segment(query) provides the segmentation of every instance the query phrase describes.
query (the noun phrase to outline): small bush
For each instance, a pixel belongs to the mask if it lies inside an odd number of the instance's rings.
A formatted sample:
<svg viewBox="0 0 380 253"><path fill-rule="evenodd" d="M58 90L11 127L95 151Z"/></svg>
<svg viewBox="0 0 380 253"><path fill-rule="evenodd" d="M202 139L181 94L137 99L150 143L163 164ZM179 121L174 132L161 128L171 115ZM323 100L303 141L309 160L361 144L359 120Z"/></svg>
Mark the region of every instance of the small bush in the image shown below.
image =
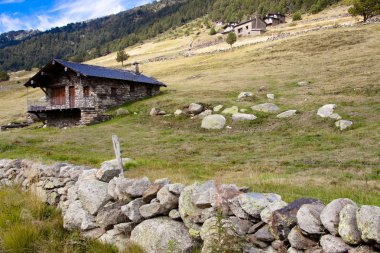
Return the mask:
<svg viewBox="0 0 380 253"><path fill-rule="evenodd" d="M8 81L10 78L10 76L5 72L0 72L0 82L3 81Z"/></svg>
<svg viewBox="0 0 380 253"><path fill-rule="evenodd" d="M214 27L213 26L210 30L209 35L211 35L211 36L216 34L217 33Z"/></svg>
<svg viewBox="0 0 380 253"><path fill-rule="evenodd" d="M302 20L302 16L300 12L295 12L292 17L293 22L294 21L297 21Z"/></svg>

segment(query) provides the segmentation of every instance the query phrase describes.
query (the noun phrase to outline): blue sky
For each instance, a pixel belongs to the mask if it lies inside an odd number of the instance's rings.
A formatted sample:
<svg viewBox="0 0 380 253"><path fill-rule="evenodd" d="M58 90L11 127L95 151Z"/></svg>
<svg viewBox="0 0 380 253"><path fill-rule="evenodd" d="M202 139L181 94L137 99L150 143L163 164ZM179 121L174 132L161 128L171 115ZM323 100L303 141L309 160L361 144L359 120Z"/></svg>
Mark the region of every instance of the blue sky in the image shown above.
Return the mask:
<svg viewBox="0 0 380 253"><path fill-rule="evenodd" d="M71 23L95 18L117 13L121 11L151 2L153 0L0 0L0 33L15 30L33 29L46 30L53 27L62 26Z"/></svg>

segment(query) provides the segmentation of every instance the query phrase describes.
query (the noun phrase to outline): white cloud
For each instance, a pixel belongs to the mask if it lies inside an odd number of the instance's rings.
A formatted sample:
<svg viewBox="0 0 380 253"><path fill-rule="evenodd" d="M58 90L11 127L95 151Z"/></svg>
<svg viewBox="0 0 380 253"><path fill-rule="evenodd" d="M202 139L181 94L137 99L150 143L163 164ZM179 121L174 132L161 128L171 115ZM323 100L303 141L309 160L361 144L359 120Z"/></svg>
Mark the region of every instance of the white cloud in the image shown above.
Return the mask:
<svg viewBox="0 0 380 253"><path fill-rule="evenodd" d="M32 26L26 22L21 20L20 18L13 18L5 14L0 14L0 32L3 31L8 31L26 29L32 29Z"/></svg>
<svg viewBox="0 0 380 253"><path fill-rule="evenodd" d="M25 1L23 0L0 0L0 4L5 4L16 3L20 3Z"/></svg>
<svg viewBox="0 0 380 253"><path fill-rule="evenodd" d="M42 13L37 13L32 16L20 17L22 16L12 17L0 13L8 19L4 22L0 20L0 32L23 29L32 29L46 30L50 28L63 26L69 23L73 23L87 20L118 13L124 10L151 2L153 0L77 0L57 0L51 9ZM22 0L0 0L0 2L11 1L24 1Z"/></svg>

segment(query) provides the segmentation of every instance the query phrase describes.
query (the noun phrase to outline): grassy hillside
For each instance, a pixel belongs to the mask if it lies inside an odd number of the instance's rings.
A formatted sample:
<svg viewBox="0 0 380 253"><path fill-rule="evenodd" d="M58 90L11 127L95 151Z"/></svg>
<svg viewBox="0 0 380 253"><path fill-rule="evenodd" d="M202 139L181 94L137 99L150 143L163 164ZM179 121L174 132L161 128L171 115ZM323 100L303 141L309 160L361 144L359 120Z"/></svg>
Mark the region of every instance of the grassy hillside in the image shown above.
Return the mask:
<svg viewBox="0 0 380 253"><path fill-rule="evenodd" d="M41 203L34 195L27 194L16 188L8 188L0 190L0 200L2 204L0 206L0 252L25 253L29 252L52 253L79 253L83 252L116 253L117 251L113 246L100 244L98 241L82 238L78 232L70 233L63 229L61 214L53 208Z"/></svg>
<svg viewBox="0 0 380 253"><path fill-rule="evenodd" d="M183 57L163 62L145 64L141 67L145 74L152 75L168 84L168 88L159 96L123 106L135 114L116 118L108 122L88 127L65 129L40 129L18 130L0 133L0 158L14 158L18 157L42 160L48 162L61 161L98 166L102 161L113 158L111 135L118 134L122 142L123 156L135 159L137 163L125 173L130 177L148 176L153 179L165 177L185 183L219 177L224 181L250 186L256 192L278 192L288 201L303 196L312 196L326 201L339 197L349 197L362 204L380 204L380 127L380 72L379 25L362 25L351 27L317 31L282 40L245 47L221 54L200 55L187 58ZM183 117L151 117L147 114L152 107L158 107L170 112L185 107L192 102L201 102L211 106L219 104L226 106L236 105L251 112L249 107L267 101L266 93L273 93L277 96L274 101L282 110L297 109L301 113L292 119L276 119L275 115L256 113L258 119L250 123L233 123L229 116L227 124L233 128L220 131L205 131L200 128L200 120ZM320 118L316 115L317 108L328 103L338 104L337 112L347 119L353 120L353 127L342 133L336 129L333 121ZM165 50L161 43L173 44L173 50L178 50L174 41L161 42L155 41L148 43L150 51L142 45L140 49L149 54L158 54L155 47ZM237 94L242 91L251 91L256 95L252 101L236 102ZM110 59L98 58L98 63L102 65L118 65ZM311 86L299 87L296 83L303 80L311 80ZM12 95L3 95L1 105L5 107ZM134 47L137 57L143 57L138 47Z"/></svg>

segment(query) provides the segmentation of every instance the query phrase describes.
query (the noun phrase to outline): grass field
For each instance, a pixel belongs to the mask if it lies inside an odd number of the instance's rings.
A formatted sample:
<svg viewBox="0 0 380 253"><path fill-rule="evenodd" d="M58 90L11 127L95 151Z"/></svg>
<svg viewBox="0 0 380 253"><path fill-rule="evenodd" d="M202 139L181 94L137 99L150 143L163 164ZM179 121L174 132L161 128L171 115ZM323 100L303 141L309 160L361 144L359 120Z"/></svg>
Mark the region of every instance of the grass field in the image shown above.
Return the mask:
<svg viewBox="0 0 380 253"><path fill-rule="evenodd" d="M220 177L225 182L249 186L253 191L279 193L288 201L301 197L310 196L326 201L339 197L349 197L361 204L380 204L380 67L380 25L362 25L353 27L333 29L309 33L302 36L246 47L221 54L204 55L142 65L144 73L155 77L169 85L162 95L146 100L122 106L135 113L93 126L68 129L26 129L0 133L0 158L27 158L49 162L62 161L97 166L103 161L113 158L111 135L116 134L120 136L124 156L133 158L137 162L125 174L130 177L148 176L152 179L166 177L179 182L189 183L195 180L205 180ZM225 106L235 105L249 110L250 106L267 101L266 93L273 93L277 96L274 101L282 110L295 109L301 112L293 118L281 120L270 114L256 113L258 119L249 123L233 123L229 116L227 124L233 128L219 131L205 131L200 128L200 120L192 120L187 117L149 117L149 110L153 107L159 107L170 113L193 102L200 102L210 106L221 104ZM341 132L335 128L333 121L320 118L316 115L317 108L328 103L338 104L336 112L355 123L349 131ZM22 112L22 107L10 104L25 100L20 91L14 90L2 95L0 109L8 108L14 112ZM256 95L252 101L237 102L236 98L240 91L251 91ZM310 80L311 86L297 87L297 81ZM100 58L98 64L105 60Z"/></svg>

